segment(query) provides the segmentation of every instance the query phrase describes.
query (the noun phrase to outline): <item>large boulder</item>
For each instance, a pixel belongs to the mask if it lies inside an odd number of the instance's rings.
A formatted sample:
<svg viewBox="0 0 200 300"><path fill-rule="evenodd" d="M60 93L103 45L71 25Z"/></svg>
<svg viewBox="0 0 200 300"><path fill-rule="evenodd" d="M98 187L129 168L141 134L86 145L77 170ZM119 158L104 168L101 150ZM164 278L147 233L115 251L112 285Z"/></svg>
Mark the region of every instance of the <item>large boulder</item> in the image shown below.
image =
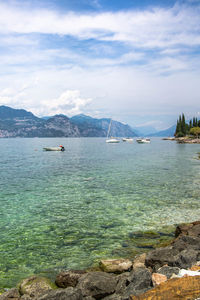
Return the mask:
<svg viewBox="0 0 200 300"><path fill-rule="evenodd" d="M123 299L129 299L129 296L132 295L138 295L142 293L143 293L149 289L151 289L153 286L152 282L152 278L151 274L149 270L145 268L139 268L137 269L132 271L127 282L127 286L122 296Z"/></svg>
<svg viewBox="0 0 200 300"><path fill-rule="evenodd" d="M10 300L8 299L16 300L20 300L20 295L18 289L14 288L13 288L9 290L8 291L0 295L0 300Z"/></svg>
<svg viewBox="0 0 200 300"><path fill-rule="evenodd" d="M101 260L99 264L100 268L105 272L112 273L120 273L128 271L132 268L132 262L130 260L126 259L112 259L108 260Z"/></svg>
<svg viewBox="0 0 200 300"><path fill-rule="evenodd" d="M160 299L164 300L179 299L186 300L191 299L195 299L200 296L200 276L186 276L188 277L177 278L171 279L140 295L134 296L131 297L132 300L141 300Z"/></svg>
<svg viewBox="0 0 200 300"><path fill-rule="evenodd" d="M200 221L196 221L196 222L181 224L176 227L175 236L176 237L180 236L181 235L185 235L200 236Z"/></svg>
<svg viewBox="0 0 200 300"><path fill-rule="evenodd" d="M175 266L175 262L177 261L179 252L178 250L173 248L174 247L167 247L163 248L159 248L152 251L147 254L145 261L145 265L148 267L154 268L152 269L156 271L158 271L156 270L166 264L171 266Z"/></svg>
<svg viewBox="0 0 200 300"><path fill-rule="evenodd" d="M187 248L186 250L181 251L179 255L178 254L178 259L175 261L174 266L176 266L180 268L186 269L191 267L198 259L199 252L192 249L191 248L188 252Z"/></svg>
<svg viewBox="0 0 200 300"><path fill-rule="evenodd" d="M91 296L95 298L96 299L101 299L105 297L114 293L116 288L117 283L117 279L115 275L103 272L92 272L84 275L80 278L78 284L77 283L77 288L81 290L83 296Z"/></svg>
<svg viewBox="0 0 200 300"><path fill-rule="evenodd" d="M32 276L30 277L25 279L20 283L19 288L20 294L24 295L25 294L26 294L32 297L36 297L37 298L38 296L43 294L50 290L58 288L50 281L50 280L44 277Z"/></svg>
<svg viewBox="0 0 200 300"><path fill-rule="evenodd" d="M37 300L83 300L83 297L80 290L75 289L72 287L71 287L64 289L52 290L48 292L44 295L40 297L37 297Z"/></svg>
<svg viewBox="0 0 200 300"><path fill-rule="evenodd" d="M63 271L59 273L56 277L56 278L55 282L57 286L61 288L74 287L77 285L79 279L82 275L86 273L85 271L71 270L69 271Z"/></svg>
<svg viewBox="0 0 200 300"><path fill-rule="evenodd" d="M172 244L173 248L179 250L177 251L181 251L186 249L190 250L188 249L200 250L200 237L185 235L180 235Z"/></svg>

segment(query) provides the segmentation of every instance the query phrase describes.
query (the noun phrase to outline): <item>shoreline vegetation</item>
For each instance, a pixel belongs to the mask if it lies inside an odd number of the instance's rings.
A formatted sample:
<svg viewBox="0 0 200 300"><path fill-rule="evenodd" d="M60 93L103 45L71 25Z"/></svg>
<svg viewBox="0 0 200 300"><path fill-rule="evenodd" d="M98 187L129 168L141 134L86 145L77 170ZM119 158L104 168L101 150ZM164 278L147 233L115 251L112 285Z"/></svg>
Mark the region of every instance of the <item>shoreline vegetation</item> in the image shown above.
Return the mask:
<svg viewBox="0 0 200 300"><path fill-rule="evenodd" d="M23 280L14 288L8 290L0 295L0 300L14 299L15 300L60 300L83 300L81 299L90 300L100 299L109 300L141 300L160 299L164 300L171 299L197 299L200 295L200 220L196 222L181 224L176 227L173 239L169 242L164 247L156 248L146 253L139 254L133 259L124 259L126 258L100 260L98 268L89 270L62 270L56 277L53 283L47 278L34 275Z"/></svg>

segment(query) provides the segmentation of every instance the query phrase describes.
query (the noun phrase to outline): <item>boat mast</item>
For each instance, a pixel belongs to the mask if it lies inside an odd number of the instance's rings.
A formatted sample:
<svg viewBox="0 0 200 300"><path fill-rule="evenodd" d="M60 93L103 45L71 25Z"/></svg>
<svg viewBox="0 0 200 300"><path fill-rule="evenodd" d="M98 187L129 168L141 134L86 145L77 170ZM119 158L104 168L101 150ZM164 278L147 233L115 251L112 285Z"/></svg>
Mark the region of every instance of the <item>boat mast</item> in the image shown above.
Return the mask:
<svg viewBox="0 0 200 300"><path fill-rule="evenodd" d="M111 118L110 121L110 122L107 134L107 139L109 137L110 131L112 120Z"/></svg>

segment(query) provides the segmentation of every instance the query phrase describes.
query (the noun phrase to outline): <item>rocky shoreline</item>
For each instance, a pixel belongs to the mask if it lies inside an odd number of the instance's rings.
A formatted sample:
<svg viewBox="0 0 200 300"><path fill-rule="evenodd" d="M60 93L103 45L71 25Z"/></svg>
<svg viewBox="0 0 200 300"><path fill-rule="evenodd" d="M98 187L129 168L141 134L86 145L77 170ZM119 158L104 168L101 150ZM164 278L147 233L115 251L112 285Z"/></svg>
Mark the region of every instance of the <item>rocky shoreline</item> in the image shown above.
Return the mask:
<svg viewBox="0 0 200 300"><path fill-rule="evenodd" d="M178 143L182 144L186 143L191 144L200 144L200 139L198 138L194 138L186 136L187 137L167 137L162 139L165 140L176 141Z"/></svg>
<svg viewBox="0 0 200 300"><path fill-rule="evenodd" d="M85 271L69 270L63 271L56 276L55 283L52 283L49 279L42 277L34 276L24 279L18 286L7 291L0 295L0 300L8 300L6 299L18 300L22 299L27 300L93 300L97 299L112 300L145 300L156 299L160 300L183 299L197 299L200 295L200 221L179 225L176 229L175 234L175 238L170 245L150 251L137 256L133 261L126 259L101 260L99 266L99 271Z"/></svg>

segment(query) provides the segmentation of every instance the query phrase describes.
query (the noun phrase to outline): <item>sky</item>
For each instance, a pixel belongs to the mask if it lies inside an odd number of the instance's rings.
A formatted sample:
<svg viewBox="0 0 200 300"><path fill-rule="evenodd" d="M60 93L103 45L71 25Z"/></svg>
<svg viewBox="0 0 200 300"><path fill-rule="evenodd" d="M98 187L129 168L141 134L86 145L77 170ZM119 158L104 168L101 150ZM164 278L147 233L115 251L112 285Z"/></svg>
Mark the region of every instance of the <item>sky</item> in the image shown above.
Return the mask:
<svg viewBox="0 0 200 300"><path fill-rule="evenodd" d="M40 117L58 114L64 114L70 117L81 113L99 118L108 117L133 126L151 126L159 130L167 128L175 123L179 115L184 112L188 119L200 115L200 0L186 0L182 1L162 0L54 0L0 0L0 105L5 105L15 108L23 108Z"/></svg>

